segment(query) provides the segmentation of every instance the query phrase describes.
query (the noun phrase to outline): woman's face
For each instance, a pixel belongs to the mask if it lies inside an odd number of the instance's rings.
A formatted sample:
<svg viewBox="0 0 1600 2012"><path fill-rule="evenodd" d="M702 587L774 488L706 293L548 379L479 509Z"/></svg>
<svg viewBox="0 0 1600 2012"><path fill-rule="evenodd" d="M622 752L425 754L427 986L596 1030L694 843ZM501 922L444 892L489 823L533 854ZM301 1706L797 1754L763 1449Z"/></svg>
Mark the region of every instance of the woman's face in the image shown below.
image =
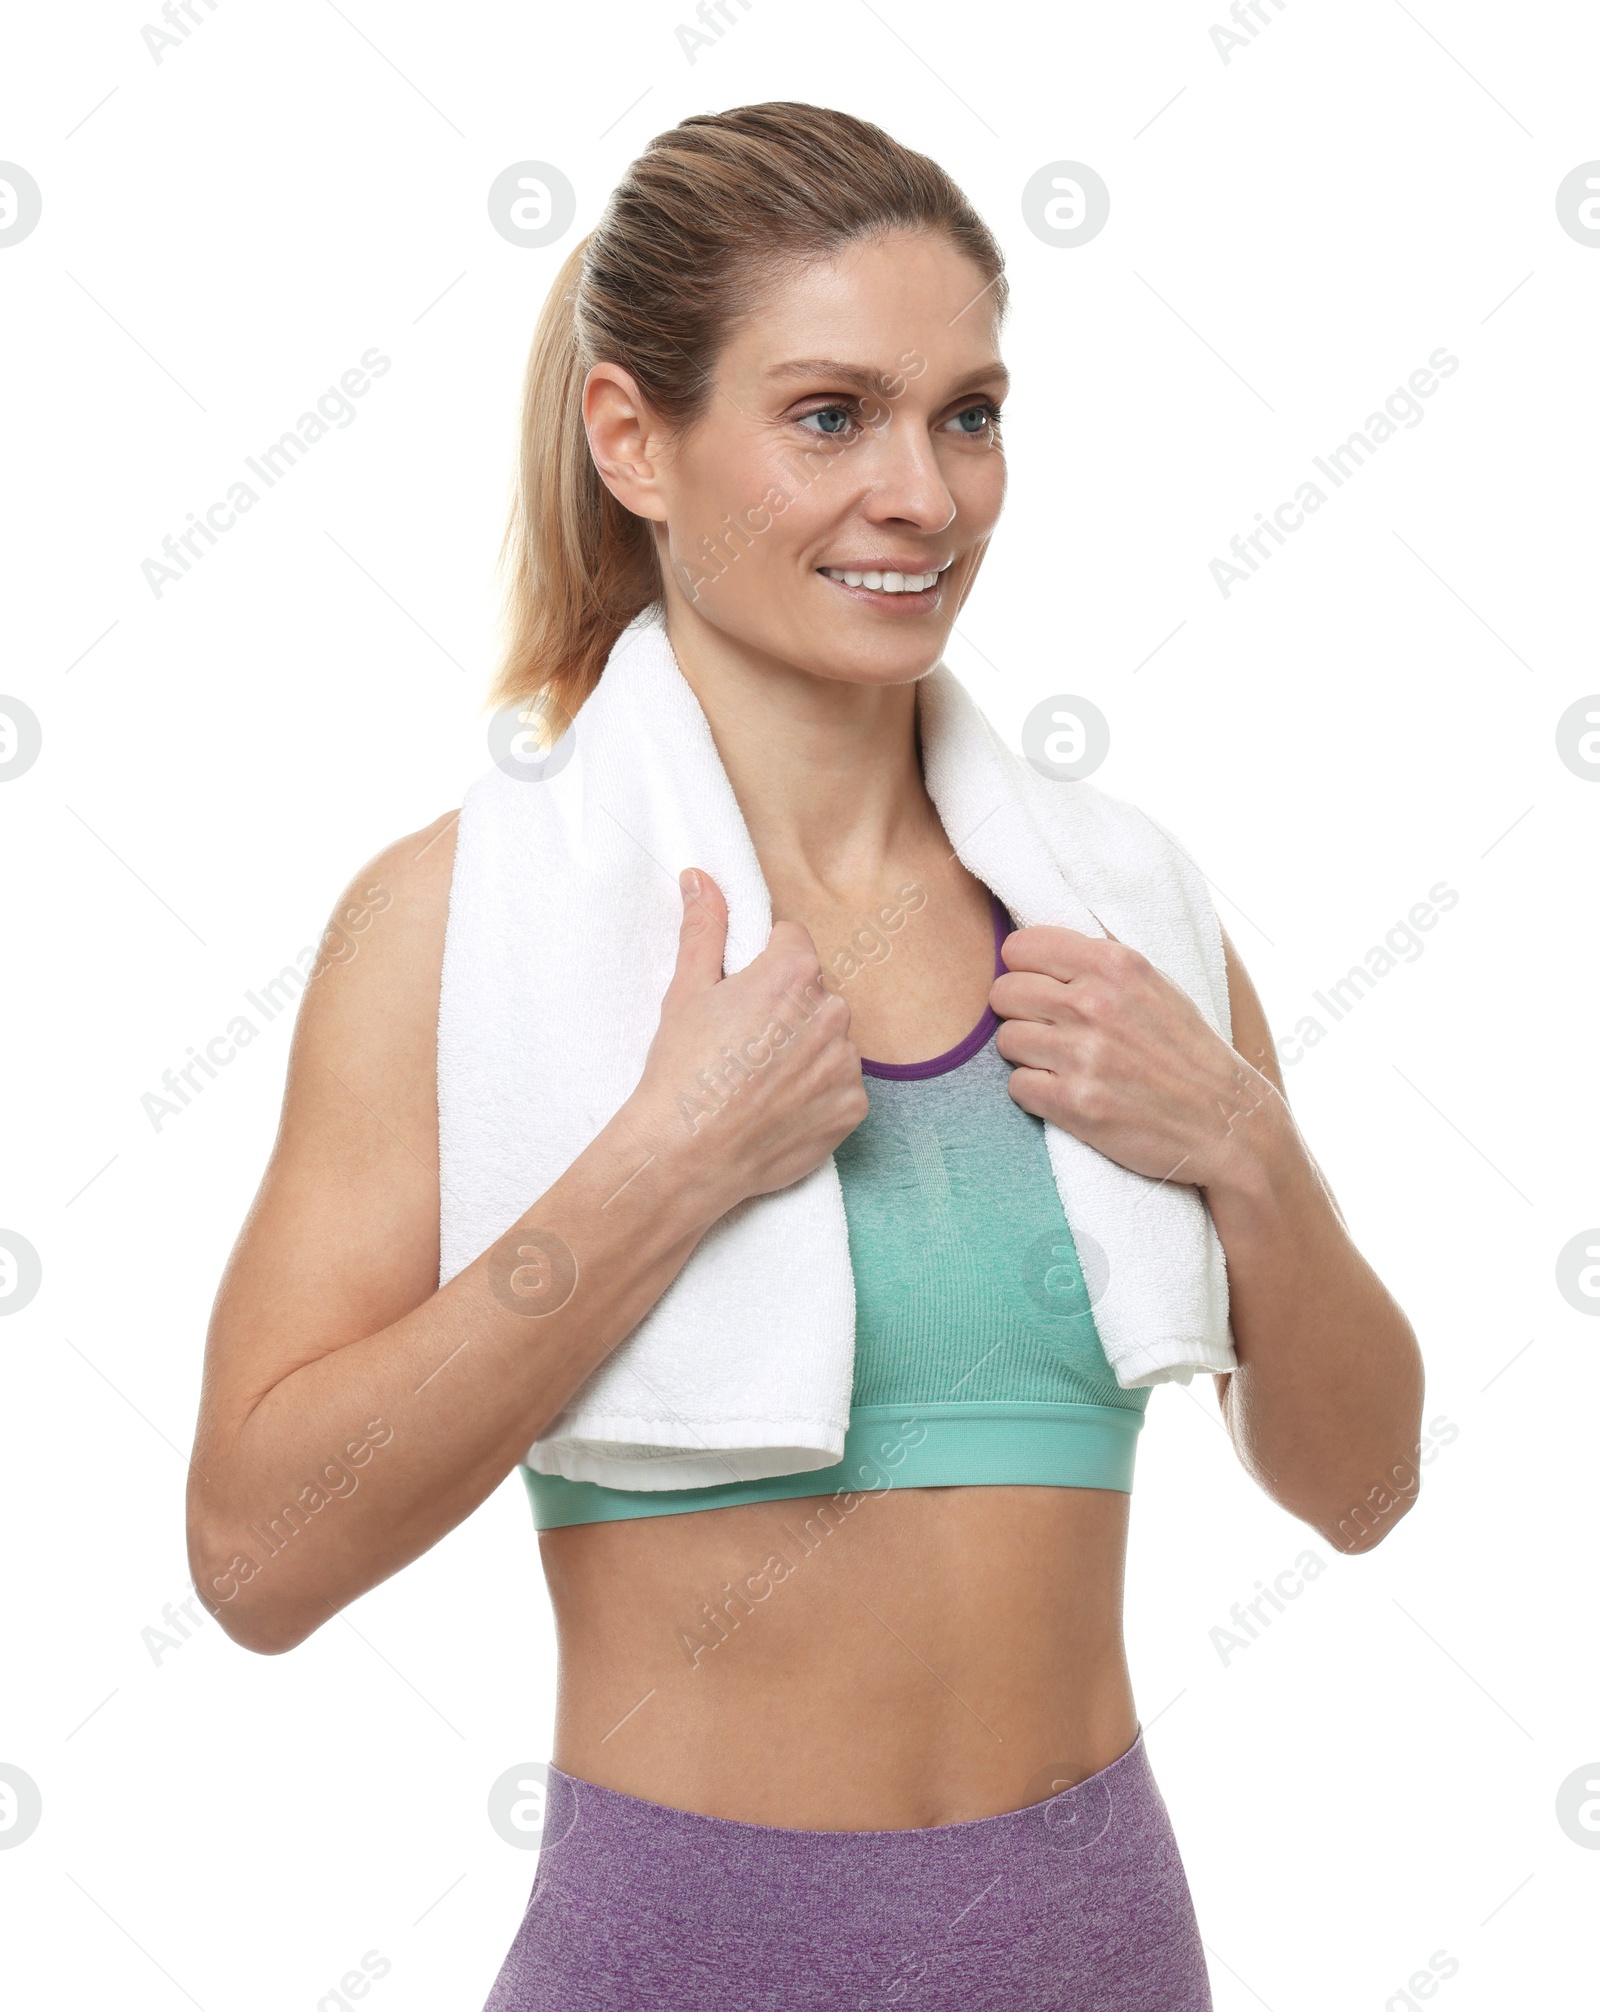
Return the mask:
<svg viewBox="0 0 1600 2012"><path fill-rule="evenodd" d="M657 434L627 374L602 364L591 375L585 406L598 463L620 501L654 521L673 625L685 634L701 621L733 642L816 675L860 683L902 683L922 676L938 661L1003 505L1005 470L995 416L1009 381L999 359L992 299L977 268L943 236L917 233L858 245L786 277L723 349L704 414L676 441Z"/></svg>

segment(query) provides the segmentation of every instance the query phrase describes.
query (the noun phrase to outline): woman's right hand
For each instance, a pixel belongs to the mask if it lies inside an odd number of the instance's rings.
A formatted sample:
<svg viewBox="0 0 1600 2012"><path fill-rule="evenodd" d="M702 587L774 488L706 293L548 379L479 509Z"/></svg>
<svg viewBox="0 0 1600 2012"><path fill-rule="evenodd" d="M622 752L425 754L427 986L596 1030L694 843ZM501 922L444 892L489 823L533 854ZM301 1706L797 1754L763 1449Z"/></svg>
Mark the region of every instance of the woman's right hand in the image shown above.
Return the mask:
<svg viewBox="0 0 1600 2012"><path fill-rule="evenodd" d="M728 913L723 895L708 874L687 868L680 878L684 910L676 968L662 1001L660 1022L630 1104L686 1181L706 1192L718 1216L748 1197L780 1190L813 1171L868 1114L858 1050L849 1037L850 1006L824 983L812 938L803 925L785 920L773 925L767 946L740 973L722 976Z"/></svg>

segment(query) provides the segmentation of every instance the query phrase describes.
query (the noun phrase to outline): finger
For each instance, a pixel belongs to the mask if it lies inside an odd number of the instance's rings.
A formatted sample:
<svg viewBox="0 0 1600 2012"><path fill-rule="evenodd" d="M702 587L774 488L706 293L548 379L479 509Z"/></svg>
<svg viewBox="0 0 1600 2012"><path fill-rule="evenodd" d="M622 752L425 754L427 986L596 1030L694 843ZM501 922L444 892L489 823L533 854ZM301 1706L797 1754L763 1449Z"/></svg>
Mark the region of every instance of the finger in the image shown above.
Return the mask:
<svg viewBox="0 0 1600 2012"><path fill-rule="evenodd" d="M1054 1086L1052 1077L1046 1070L1020 1066L1013 1069L1008 1079L1008 1094L1019 1107L1036 1117L1045 1118L1050 1115L1051 1108L1049 1100Z"/></svg>
<svg viewBox="0 0 1600 2012"><path fill-rule="evenodd" d="M1053 1025L1062 1023L1071 1017L1073 1002L1070 986L1058 979L1030 971L1008 971L993 980L987 1001L997 1016L1006 1021L1030 1020Z"/></svg>
<svg viewBox="0 0 1600 2012"><path fill-rule="evenodd" d="M1043 1073L1063 1059L1058 1043L1050 1030L1030 1020L1007 1020L994 1036L996 1052L1014 1068L1022 1068Z"/></svg>
<svg viewBox="0 0 1600 2012"><path fill-rule="evenodd" d="M705 990L721 981L728 922L726 903L720 889L707 873L688 867L678 876L683 910L675 969L665 999Z"/></svg>
<svg viewBox="0 0 1600 2012"><path fill-rule="evenodd" d="M1099 972L1103 964L1105 945L1113 939L1091 936L1059 925L1033 925L1013 931L1002 943L1002 959L1010 971L1029 971L1053 977L1063 982Z"/></svg>
<svg viewBox="0 0 1600 2012"><path fill-rule="evenodd" d="M813 958L817 956L814 940L807 926L795 920L781 920L772 924L767 948L781 950L802 950Z"/></svg>

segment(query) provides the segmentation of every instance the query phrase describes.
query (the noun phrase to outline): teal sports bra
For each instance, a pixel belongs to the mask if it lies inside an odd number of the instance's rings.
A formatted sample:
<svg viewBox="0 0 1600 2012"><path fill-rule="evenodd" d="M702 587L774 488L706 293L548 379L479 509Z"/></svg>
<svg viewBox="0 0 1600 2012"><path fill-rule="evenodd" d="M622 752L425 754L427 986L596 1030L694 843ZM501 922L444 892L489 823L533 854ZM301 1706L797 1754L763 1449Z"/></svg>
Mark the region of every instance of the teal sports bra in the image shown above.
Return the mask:
<svg viewBox="0 0 1600 2012"><path fill-rule="evenodd" d="M836 1150L857 1300L852 1404L843 1456L836 1465L754 1481L652 1491L619 1489L522 1470L537 1529L640 1518L763 1501L950 1485L1039 1485L1131 1491L1135 1449L1150 1391L1120 1387L1101 1348L1079 1255L1056 1189L1042 1121L1013 1102L1007 1089L1012 1066L994 1048L998 1017L988 1010L958 1046L927 1062L899 1065L862 1060L869 1114ZM995 970L1012 919L995 897Z"/></svg>

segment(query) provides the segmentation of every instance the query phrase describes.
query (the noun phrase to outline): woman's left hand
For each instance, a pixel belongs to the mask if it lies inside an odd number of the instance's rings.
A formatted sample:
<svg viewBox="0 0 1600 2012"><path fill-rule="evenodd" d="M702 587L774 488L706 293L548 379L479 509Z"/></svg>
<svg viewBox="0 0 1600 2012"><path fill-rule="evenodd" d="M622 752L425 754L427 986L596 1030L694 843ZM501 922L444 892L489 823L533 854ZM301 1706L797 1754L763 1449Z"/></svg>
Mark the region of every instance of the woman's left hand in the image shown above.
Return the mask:
<svg viewBox="0 0 1600 2012"><path fill-rule="evenodd" d="M1014 1066L1009 1093L1022 1108L1065 1129L1119 1163L1148 1177L1210 1187L1243 1170L1250 1148L1250 1117L1270 1101L1288 1115L1273 1085L1211 1028L1189 996L1138 952L1114 939L1091 937L1064 927L1041 925L1014 930L1002 946L1006 970L991 987L989 1003L1004 1023L995 1035L997 1052Z"/></svg>

